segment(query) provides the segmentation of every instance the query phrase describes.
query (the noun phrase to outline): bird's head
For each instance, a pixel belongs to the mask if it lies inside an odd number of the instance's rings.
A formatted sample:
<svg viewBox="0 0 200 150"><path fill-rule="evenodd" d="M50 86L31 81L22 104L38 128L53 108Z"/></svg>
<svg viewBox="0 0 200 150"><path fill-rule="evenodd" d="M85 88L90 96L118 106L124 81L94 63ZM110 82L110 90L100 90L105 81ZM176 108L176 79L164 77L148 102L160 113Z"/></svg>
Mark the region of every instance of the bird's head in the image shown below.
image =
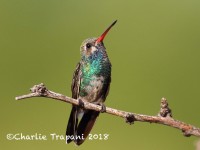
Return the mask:
<svg viewBox="0 0 200 150"><path fill-rule="evenodd" d="M83 41L80 48L81 54L81 56L87 58L91 56L95 53L99 51L105 51L105 46L104 48L103 40L107 34L108 32L117 21L117 20L113 22L104 32L99 38L89 38Z"/></svg>

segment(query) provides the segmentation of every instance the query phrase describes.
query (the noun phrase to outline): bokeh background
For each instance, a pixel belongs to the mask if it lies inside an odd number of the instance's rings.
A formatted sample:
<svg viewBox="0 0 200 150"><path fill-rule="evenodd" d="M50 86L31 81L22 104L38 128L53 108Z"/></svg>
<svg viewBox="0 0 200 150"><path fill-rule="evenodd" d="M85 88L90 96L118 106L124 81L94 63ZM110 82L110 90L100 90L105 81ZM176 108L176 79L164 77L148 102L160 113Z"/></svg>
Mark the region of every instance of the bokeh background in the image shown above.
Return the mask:
<svg viewBox="0 0 200 150"><path fill-rule="evenodd" d="M91 134L109 134L109 140L88 140L82 145L78 147L73 144L66 145L64 140L52 141L49 134L53 133L64 135L71 107L69 104L42 98L33 98L21 101L15 101L14 97L29 92L29 88L36 84L43 82L51 90L71 96L70 86L73 72L77 63L80 59L79 48L82 41L87 38L98 36L117 18L118 22L108 35L104 41L109 56L113 66L112 71L112 81L110 93L105 105L123 110L152 115L156 115L159 110L161 97L166 97L173 111L174 118L175 118L200 127L200 100L199 96L200 92L200 4L200 0L169 0L165 1L153 0L97 1L47 0L0 0L0 66L1 70L0 87L0 115L1 119L0 128L0 137L1 147L5 149L46 149L50 150L57 149L63 150L70 149L118 149L129 148L141 150L167 150L172 149L191 150L195 148L196 137L185 138L180 131L166 126L137 122L133 125L125 124L123 119L105 114L101 114ZM47 135L48 141L10 141L5 138L8 133L21 133L30 135L36 133Z"/></svg>

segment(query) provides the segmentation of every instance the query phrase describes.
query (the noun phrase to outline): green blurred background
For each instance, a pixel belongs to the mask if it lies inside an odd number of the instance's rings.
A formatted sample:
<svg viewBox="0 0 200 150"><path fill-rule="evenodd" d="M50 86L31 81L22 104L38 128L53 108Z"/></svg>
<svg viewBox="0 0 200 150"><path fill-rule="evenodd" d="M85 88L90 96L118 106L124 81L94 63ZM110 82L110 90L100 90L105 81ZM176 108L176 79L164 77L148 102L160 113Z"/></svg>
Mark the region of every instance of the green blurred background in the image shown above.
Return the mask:
<svg viewBox="0 0 200 150"><path fill-rule="evenodd" d="M43 98L33 98L21 101L15 101L15 96L27 93L29 88L36 84L43 82L51 90L71 96L70 86L73 72L80 58L79 47L82 41L89 37L99 36L116 18L118 22L108 35L104 41L109 56L113 66L112 71L112 81L110 93L105 105L123 110L139 113L154 115L158 114L161 97L167 97L175 118L200 127L199 115L200 111L199 89L200 81L200 4L200 0L169 0L165 1L153 0L101 1L45 0L0 0L0 66L1 70L0 103L1 130L0 137L1 146L5 149L50 149L82 149L121 149L130 147L137 150L179 150L188 150L195 149L195 142L199 139L195 137L185 138L179 130L160 125L137 122L133 125L125 124L123 119L102 113L91 133L96 134L109 133L109 139L105 141L97 140L88 140L82 145L78 147L73 144L66 145L63 140L52 141L48 134L55 133L64 135L71 106L65 103ZM30 135L37 133L44 134L50 138L46 141L10 141L5 138L8 133L21 133Z"/></svg>

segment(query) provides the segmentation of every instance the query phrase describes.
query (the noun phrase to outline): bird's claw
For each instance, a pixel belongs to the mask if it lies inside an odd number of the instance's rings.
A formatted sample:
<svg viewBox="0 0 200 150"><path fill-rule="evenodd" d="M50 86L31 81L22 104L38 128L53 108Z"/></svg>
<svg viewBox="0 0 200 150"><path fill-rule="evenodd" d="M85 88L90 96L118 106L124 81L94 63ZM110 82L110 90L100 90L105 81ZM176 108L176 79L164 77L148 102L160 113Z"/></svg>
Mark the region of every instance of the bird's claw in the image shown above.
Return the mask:
<svg viewBox="0 0 200 150"><path fill-rule="evenodd" d="M84 102L80 99L78 99L78 103L79 107L84 108Z"/></svg>
<svg viewBox="0 0 200 150"><path fill-rule="evenodd" d="M100 104L101 108L100 112L103 113L107 112L106 111L106 107L105 104Z"/></svg>

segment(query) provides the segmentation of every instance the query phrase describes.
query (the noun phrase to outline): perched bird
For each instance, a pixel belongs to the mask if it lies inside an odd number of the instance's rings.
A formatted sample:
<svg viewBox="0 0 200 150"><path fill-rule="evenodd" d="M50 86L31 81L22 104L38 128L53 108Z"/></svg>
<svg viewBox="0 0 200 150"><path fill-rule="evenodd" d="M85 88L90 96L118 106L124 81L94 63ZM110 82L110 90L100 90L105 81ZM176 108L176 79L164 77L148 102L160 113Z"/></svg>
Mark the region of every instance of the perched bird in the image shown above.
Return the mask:
<svg viewBox="0 0 200 150"><path fill-rule="evenodd" d="M77 66L75 71L73 77L71 88L72 94L72 98L79 100L80 106L72 105L72 110L68 122L66 133L66 142L69 143L72 141L74 141L76 145L81 145L87 137L91 130L99 114L99 112L92 110L87 110L81 107L81 101L86 101L92 103L97 104L102 106L102 112L105 111L105 106L103 103L108 95L111 79L111 64L107 55L105 45L104 47L103 40L108 32L117 21L117 20L111 24L99 38L89 38L83 41L80 48L81 55L81 59ZM81 119L79 122L79 117Z"/></svg>

